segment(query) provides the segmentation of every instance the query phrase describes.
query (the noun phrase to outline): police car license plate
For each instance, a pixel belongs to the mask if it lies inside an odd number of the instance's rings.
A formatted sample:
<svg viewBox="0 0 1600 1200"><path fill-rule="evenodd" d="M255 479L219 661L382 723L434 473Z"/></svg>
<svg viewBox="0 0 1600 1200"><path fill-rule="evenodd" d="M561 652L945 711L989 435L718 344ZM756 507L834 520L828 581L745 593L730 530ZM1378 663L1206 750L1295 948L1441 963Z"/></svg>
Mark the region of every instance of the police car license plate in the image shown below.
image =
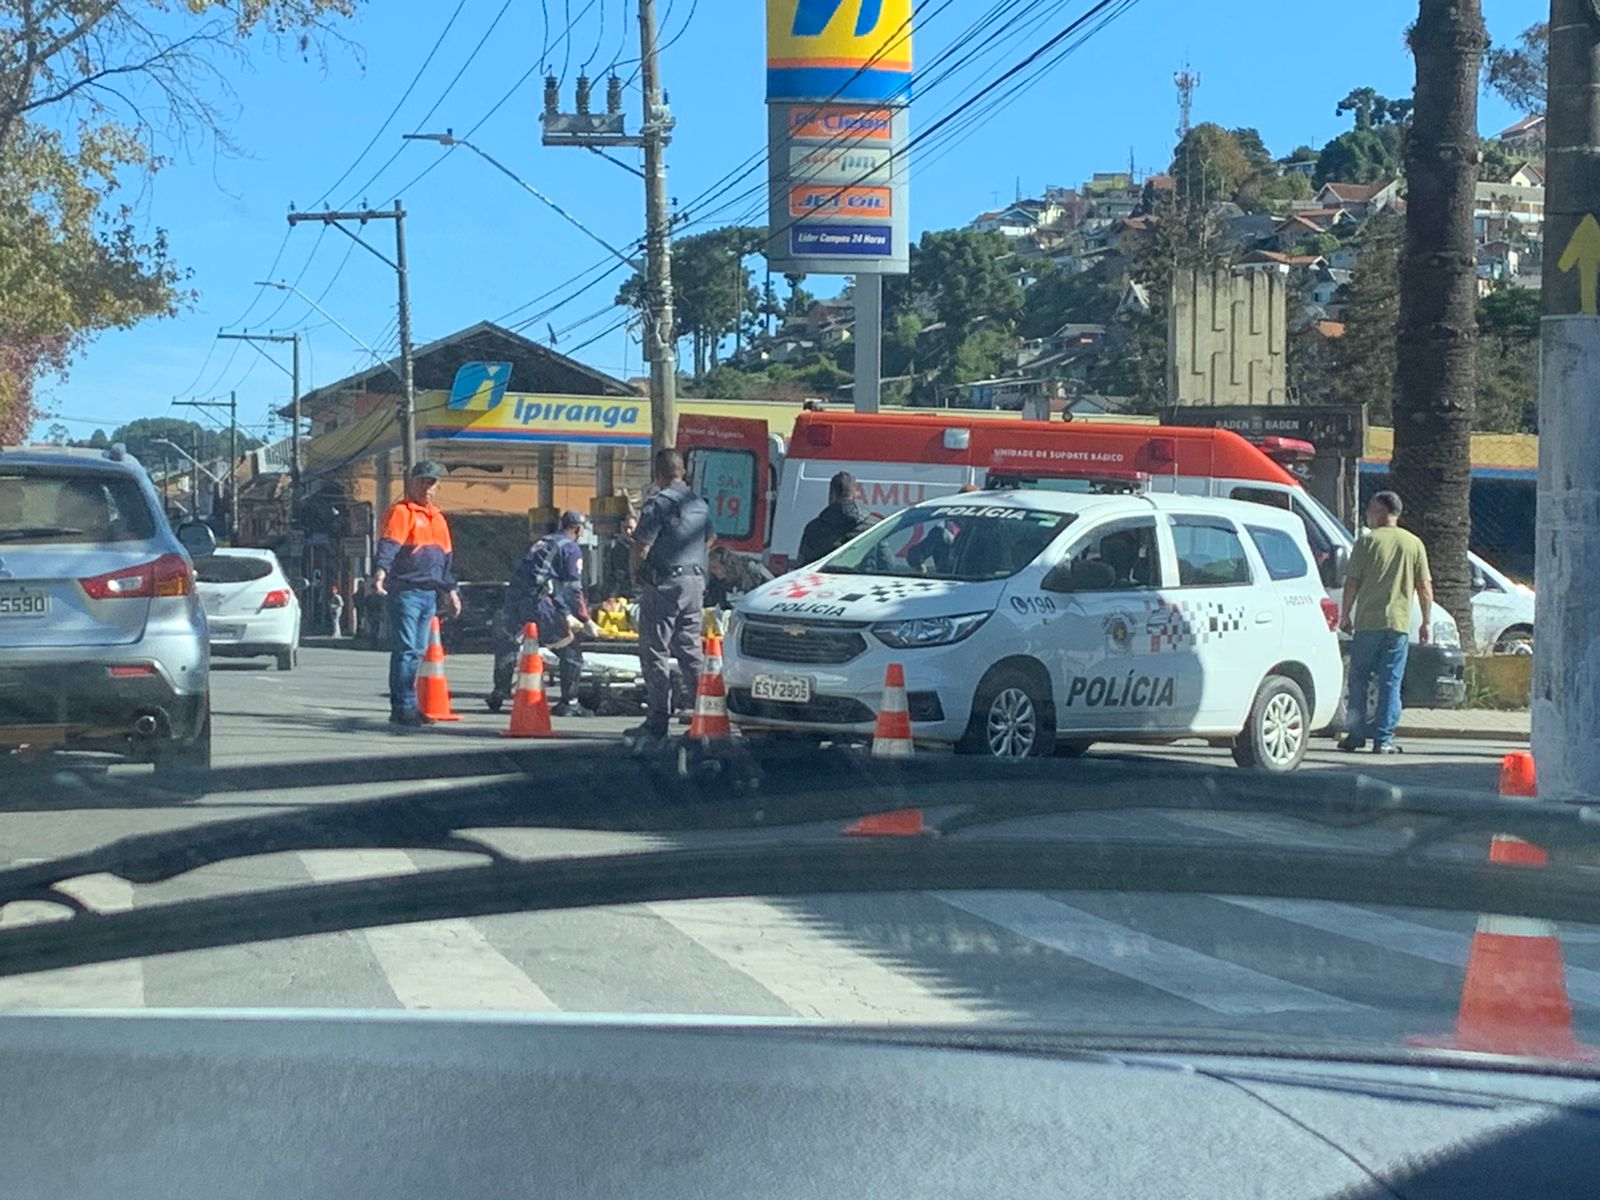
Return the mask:
<svg viewBox="0 0 1600 1200"><path fill-rule="evenodd" d="M755 675L752 685L752 697L757 700L763 700L781 703L802 704L810 703L812 696L812 681L806 677Z"/></svg>
<svg viewBox="0 0 1600 1200"><path fill-rule="evenodd" d="M50 596L44 592L21 589L0 589L0 619L12 619L43 618L48 616L50 609Z"/></svg>

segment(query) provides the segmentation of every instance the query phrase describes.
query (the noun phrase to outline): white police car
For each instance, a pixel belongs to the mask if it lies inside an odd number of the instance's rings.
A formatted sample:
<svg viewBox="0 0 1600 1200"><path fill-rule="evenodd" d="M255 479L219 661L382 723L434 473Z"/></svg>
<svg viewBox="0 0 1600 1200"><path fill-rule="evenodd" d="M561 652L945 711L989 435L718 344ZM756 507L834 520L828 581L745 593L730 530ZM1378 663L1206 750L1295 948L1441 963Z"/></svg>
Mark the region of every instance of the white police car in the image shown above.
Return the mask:
<svg viewBox="0 0 1600 1200"><path fill-rule="evenodd" d="M728 631L724 665L730 712L743 731L870 736L889 663L903 664L914 737L1000 758L1081 752L1095 740L1162 742L1187 737L1230 738L1239 764L1277 772L1298 766L1312 732L1330 723L1338 704L1342 670L1333 609L1319 578L1298 517L1246 502L1166 495L998 491L942 498L906 509L816 564L780 578L740 601Z"/></svg>

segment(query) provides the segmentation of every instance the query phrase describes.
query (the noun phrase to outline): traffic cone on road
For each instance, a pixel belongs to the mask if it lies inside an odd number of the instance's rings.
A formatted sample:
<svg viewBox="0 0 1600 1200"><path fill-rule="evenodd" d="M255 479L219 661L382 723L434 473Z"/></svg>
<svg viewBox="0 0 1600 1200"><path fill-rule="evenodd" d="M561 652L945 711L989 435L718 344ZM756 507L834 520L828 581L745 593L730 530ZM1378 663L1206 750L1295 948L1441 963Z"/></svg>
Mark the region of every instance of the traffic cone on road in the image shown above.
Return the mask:
<svg viewBox="0 0 1600 1200"><path fill-rule="evenodd" d="M895 662L887 667L883 696L876 722L871 754L875 758L910 758L914 753L903 666Z"/></svg>
<svg viewBox="0 0 1600 1200"><path fill-rule="evenodd" d="M1523 751L1508 754L1503 758L1500 780L1500 795L1504 797L1537 798L1535 766L1532 753Z"/></svg>
<svg viewBox="0 0 1600 1200"><path fill-rule="evenodd" d="M1472 943L1454 1036L1442 1039L1410 1039L1414 1044L1496 1054L1594 1060L1598 1052L1575 1039L1560 943L1549 921L1484 914L1479 918ZM1542 869L1549 859L1541 848L1511 835L1497 834L1491 840L1489 863ZM1499 790L1504 797L1535 798L1537 793L1533 755L1522 751L1504 757Z"/></svg>
<svg viewBox="0 0 1600 1200"><path fill-rule="evenodd" d="M939 831L927 825L921 809L907 809L865 816L841 830L842 836L857 837L880 837L933 836Z"/></svg>
<svg viewBox="0 0 1600 1200"><path fill-rule="evenodd" d="M431 622L429 643L418 672L417 683L418 707L423 716L434 722L459 722L462 718L452 711L451 700L444 664L446 658L441 639L441 623L437 616Z"/></svg>
<svg viewBox="0 0 1600 1200"><path fill-rule="evenodd" d="M703 667L699 676L694 714L687 735L690 739L711 741L731 738L731 731L723 672L723 641L720 635L711 632L704 639Z"/></svg>
<svg viewBox="0 0 1600 1200"><path fill-rule="evenodd" d="M509 727L501 736L508 738L552 738L556 736L552 726L550 708L544 690L545 664L539 648L537 626L529 622L523 633Z"/></svg>

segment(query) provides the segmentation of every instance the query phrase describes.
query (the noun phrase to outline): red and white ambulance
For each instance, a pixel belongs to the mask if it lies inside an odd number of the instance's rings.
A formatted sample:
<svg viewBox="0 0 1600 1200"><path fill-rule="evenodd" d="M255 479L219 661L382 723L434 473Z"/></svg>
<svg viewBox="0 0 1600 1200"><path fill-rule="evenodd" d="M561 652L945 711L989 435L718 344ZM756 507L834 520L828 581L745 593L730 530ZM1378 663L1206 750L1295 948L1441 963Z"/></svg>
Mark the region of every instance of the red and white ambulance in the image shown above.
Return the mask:
<svg viewBox="0 0 1600 1200"><path fill-rule="evenodd" d="M1244 500L1292 512L1300 518L1328 595L1337 599L1353 535L1293 475L1259 447L1229 430L1135 424L1001 420L947 413L858 414L849 412L801 411L786 443L761 420L692 415L681 417L678 442L687 454L691 483L710 501L719 542L738 552L761 556L777 575L806 564L795 562L804 525L827 505L829 480L841 470L856 477L856 499L879 520L919 503L973 488L1016 486L1085 491L1100 482L1127 480L1150 492ZM1435 606L1431 644L1414 644L1421 611L1413 613L1413 639L1404 690L1408 705L1456 707L1465 701L1465 658L1455 620Z"/></svg>

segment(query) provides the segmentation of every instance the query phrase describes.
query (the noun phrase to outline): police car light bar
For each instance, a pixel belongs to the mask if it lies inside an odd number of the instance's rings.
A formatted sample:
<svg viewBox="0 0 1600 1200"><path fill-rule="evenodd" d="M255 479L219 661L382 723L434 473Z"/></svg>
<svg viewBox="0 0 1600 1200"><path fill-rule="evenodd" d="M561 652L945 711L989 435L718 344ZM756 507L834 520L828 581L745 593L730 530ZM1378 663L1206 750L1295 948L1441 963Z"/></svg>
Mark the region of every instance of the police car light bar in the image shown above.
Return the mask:
<svg viewBox="0 0 1600 1200"><path fill-rule="evenodd" d="M1079 472L1066 470L1037 475L991 472L986 481L990 490L1007 490L1046 487L1064 482L1083 483L1089 490L1109 493L1118 492L1142 492L1148 489L1151 477L1148 472L1134 470L1120 471L1113 469L1098 468Z"/></svg>

